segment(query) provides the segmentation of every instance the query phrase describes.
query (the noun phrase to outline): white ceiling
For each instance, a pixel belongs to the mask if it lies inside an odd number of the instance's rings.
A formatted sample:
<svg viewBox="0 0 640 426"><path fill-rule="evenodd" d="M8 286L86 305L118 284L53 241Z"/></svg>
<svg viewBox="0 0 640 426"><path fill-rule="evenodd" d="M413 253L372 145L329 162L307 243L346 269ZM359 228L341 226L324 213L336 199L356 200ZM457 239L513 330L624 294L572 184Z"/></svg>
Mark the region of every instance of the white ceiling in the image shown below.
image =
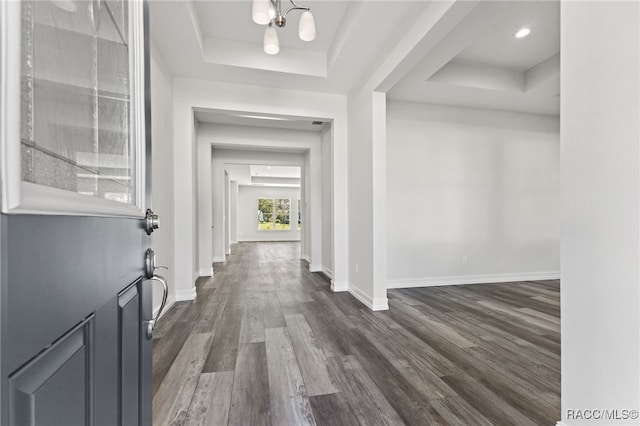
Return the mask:
<svg viewBox="0 0 640 426"><path fill-rule="evenodd" d="M560 25L559 2L555 1L527 1L507 2L500 2L500 6L505 12L504 18L490 26L482 34L460 53L456 57L456 62L473 65L483 65L523 72L529 69L559 52L560 46ZM532 30L529 36L519 39L514 37L516 32L524 26Z"/></svg>
<svg viewBox="0 0 640 426"><path fill-rule="evenodd" d="M286 28L278 29L281 46L281 53L272 57L262 51L263 27L251 21L251 0L219 1L174 1L150 0L151 38L173 75L235 83L345 94L349 92L389 47L395 45L411 27L412 18L428 11L431 2L424 0L337 1L300 0L299 4L312 7L317 27L317 38L312 42L303 42L297 39L298 12L290 12ZM559 1L515 1L481 1L435 46L387 92L387 99L546 114L559 114ZM204 122L220 123L315 130L305 119L271 120L232 116L218 112L197 112L197 120ZM522 39L514 39L515 32L524 25L531 28L531 35Z"/></svg>

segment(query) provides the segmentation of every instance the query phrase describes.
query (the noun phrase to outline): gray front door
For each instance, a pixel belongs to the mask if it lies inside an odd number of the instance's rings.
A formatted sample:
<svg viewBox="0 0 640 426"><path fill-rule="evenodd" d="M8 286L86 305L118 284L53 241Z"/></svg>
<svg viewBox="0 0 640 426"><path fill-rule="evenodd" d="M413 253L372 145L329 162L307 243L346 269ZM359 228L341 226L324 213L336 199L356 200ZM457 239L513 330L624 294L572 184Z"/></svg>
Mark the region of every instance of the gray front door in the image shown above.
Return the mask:
<svg viewBox="0 0 640 426"><path fill-rule="evenodd" d="M142 214L149 205L150 150L148 92L147 6L135 1L111 0L77 1L68 0L3 2L0 8L0 39L3 48L0 75L2 79L2 138L3 213L0 217L0 424L58 426L91 425L151 425L151 362L152 340L147 331L152 314L151 281L146 279L145 253L151 243Z"/></svg>

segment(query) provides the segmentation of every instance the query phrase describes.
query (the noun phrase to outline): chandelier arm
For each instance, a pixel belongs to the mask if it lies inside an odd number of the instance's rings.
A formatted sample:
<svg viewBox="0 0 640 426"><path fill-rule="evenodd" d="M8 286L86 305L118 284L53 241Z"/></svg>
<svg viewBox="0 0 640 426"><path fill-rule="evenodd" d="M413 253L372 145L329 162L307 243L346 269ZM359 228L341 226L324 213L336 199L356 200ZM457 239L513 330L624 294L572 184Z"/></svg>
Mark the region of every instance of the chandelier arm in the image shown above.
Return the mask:
<svg viewBox="0 0 640 426"><path fill-rule="evenodd" d="M293 6L289 8L288 8L282 16L286 18L287 14L291 11L294 10L301 10L310 11L310 8L308 7Z"/></svg>

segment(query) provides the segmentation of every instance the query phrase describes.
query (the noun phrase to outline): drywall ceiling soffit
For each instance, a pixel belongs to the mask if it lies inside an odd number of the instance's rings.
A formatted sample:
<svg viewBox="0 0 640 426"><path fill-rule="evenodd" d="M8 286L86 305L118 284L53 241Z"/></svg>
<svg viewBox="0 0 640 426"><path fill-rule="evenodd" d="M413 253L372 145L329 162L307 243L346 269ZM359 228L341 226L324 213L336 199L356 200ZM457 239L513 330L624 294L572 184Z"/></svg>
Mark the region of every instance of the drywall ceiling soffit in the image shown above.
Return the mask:
<svg viewBox="0 0 640 426"><path fill-rule="evenodd" d="M257 184L262 185L268 184L292 186L299 186L301 179L301 168L292 166L273 166L249 164L243 164L225 163L224 167L232 181L236 181L240 185L253 185Z"/></svg>
<svg viewBox="0 0 640 426"><path fill-rule="evenodd" d="M318 118L307 118L295 117L271 114L259 114L247 112L229 111L202 109L197 109L194 113L197 123L219 124L256 127L282 129L321 132L331 125L329 120Z"/></svg>
<svg viewBox="0 0 640 426"><path fill-rule="evenodd" d="M340 0L324 1L314 0L303 2L314 11L318 37L312 42L301 42L297 36L298 16L292 11L286 27L278 31L282 51L276 56L267 55L261 50L264 28L251 21L251 0L230 1L150 1L151 37L173 75L235 83L345 94L376 58L381 46L397 35L397 29L407 14L414 12L417 4L427 8L428 1L352 1Z"/></svg>
<svg viewBox="0 0 640 426"><path fill-rule="evenodd" d="M560 71L560 38L559 1L489 1L481 3L462 21L386 94L388 99L395 100L553 115L559 115ZM529 37L518 39L513 36L522 27L532 28Z"/></svg>
<svg viewBox="0 0 640 426"><path fill-rule="evenodd" d="M240 185L251 185L251 176L250 165L240 164L224 164L225 169L229 175L230 180L236 182Z"/></svg>
<svg viewBox="0 0 640 426"><path fill-rule="evenodd" d="M281 166L259 165L250 165L250 173L252 177L259 177L282 178L294 178L301 179L301 168L292 166Z"/></svg>

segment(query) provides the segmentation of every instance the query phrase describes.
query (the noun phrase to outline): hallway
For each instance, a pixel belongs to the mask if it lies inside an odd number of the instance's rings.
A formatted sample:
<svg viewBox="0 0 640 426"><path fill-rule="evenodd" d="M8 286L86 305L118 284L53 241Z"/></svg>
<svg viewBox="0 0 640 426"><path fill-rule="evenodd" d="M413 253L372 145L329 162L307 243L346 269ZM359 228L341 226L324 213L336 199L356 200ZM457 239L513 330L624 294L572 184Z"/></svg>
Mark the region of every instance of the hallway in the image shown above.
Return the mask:
<svg viewBox="0 0 640 426"><path fill-rule="evenodd" d="M225 264L216 264L214 278L197 282L197 301L176 303L160 320L154 336L153 407L154 425L287 425L504 424L532 425L553 424L560 418L560 358L559 281L549 281L438 287L389 291L389 312L371 312L348 293L332 293L323 275L308 272L307 264L299 260L299 243L241 243L232 247L232 253Z"/></svg>

